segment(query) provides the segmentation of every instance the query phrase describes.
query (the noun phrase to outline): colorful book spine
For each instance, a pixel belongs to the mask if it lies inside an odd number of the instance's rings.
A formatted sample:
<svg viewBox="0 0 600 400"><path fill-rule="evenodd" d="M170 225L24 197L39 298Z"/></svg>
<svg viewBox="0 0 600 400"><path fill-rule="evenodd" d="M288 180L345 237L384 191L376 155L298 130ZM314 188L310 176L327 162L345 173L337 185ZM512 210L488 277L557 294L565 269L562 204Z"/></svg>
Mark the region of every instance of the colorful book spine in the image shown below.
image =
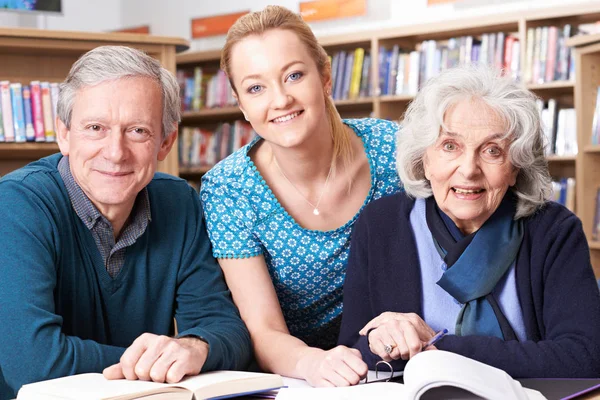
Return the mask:
<svg viewBox="0 0 600 400"><path fill-rule="evenodd" d="M39 81L31 81L31 106L32 112L33 126L35 134L35 142L46 142L44 124L44 119L42 105L42 99L40 83Z"/></svg>
<svg viewBox="0 0 600 400"><path fill-rule="evenodd" d="M26 140L29 142L35 141L35 133L33 125L33 120L31 104L31 90L29 85L25 85L22 92L23 98L23 103L25 122L25 126Z"/></svg>
<svg viewBox="0 0 600 400"><path fill-rule="evenodd" d="M45 141L50 142L55 142L56 138L54 128L52 109L52 105L50 91L50 84L47 82L40 82L42 102L43 117L45 130Z"/></svg>
<svg viewBox="0 0 600 400"><path fill-rule="evenodd" d="M354 64L352 69L352 73L349 93L349 97L352 99L359 97L360 87L360 82L362 74L362 69L364 57L365 52L363 48L356 48L354 55Z"/></svg>
<svg viewBox="0 0 600 400"><path fill-rule="evenodd" d="M26 142L25 123L23 102L22 89L22 85L19 83L11 83L10 88L12 103L13 117L13 121L15 137L15 142Z"/></svg>
<svg viewBox="0 0 600 400"><path fill-rule="evenodd" d="M3 123L5 142L15 142L15 135L13 123L12 102L11 103L10 85L9 81L0 81L0 97L2 104Z"/></svg>

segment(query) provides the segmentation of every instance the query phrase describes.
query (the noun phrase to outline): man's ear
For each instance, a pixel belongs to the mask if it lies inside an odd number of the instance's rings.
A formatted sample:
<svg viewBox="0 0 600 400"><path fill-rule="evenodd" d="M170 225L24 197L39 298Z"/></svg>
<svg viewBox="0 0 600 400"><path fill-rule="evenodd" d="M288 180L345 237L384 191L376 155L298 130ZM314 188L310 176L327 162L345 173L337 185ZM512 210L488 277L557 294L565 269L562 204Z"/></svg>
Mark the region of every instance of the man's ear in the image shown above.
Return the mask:
<svg viewBox="0 0 600 400"><path fill-rule="evenodd" d="M66 126L60 119L61 118L56 117L56 122L55 124L57 128L57 140L61 153L65 156L69 156L69 144L70 134L69 130Z"/></svg>
<svg viewBox="0 0 600 400"><path fill-rule="evenodd" d="M178 135L178 126L179 125L175 124L174 129L167 137L163 139L157 157L159 161L164 161L177 139Z"/></svg>

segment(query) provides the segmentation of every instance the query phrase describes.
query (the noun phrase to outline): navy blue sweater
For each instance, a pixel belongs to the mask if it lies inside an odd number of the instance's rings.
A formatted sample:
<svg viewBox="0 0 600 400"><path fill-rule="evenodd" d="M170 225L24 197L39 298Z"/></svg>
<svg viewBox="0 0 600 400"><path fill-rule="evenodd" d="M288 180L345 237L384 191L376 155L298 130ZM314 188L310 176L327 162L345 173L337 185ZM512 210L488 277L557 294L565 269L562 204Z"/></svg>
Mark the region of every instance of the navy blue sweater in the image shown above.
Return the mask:
<svg viewBox="0 0 600 400"><path fill-rule="evenodd" d="M0 400L14 397L17 390L24 384L78 373L100 372L106 367L118 362L125 349L140 335L145 332L163 335L173 335L175 317L180 335L194 335L204 337L211 347L203 370L244 368L250 357L249 335L235 308L219 267L212 255L202 216L201 205L197 194L184 180L158 173L148 186L152 219L143 235L127 249L122 270L113 280L107 272L92 235L75 212L57 168L61 155L54 155L9 174L0 180Z"/></svg>
<svg viewBox="0 0 600 400"><path fill-rule="evenodd" d="M454 352L502 369L515 378L561 377L566 378L600 377L600 296L591 265L588 245L578 218L561 205L551 202L532 216L525 219L525 235L516 261L516 284L528 341L504 341L496 337L448 335L435 345L440 349ZM370 351L366 338L358 335L358 331L371 319L386 311L422 314L422 291L419 260L414 236L409 218L414 202L404 192L372 202L362 213L353 232L352 245L344 289L344 308L339 343L359 349L371 369L380 358ZM403 369L406 362L399 360L394 362L394 368Z"/></svg>

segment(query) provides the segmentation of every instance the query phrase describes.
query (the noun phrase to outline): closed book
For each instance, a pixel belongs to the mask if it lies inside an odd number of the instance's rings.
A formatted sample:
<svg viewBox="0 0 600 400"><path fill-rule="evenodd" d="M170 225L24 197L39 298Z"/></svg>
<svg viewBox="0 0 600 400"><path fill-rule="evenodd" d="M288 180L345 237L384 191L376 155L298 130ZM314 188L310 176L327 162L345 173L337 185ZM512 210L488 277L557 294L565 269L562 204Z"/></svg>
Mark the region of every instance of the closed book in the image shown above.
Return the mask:
<svg viewBox="0 0 600 400"><path fill-rule="evenodd" d="M13 121L12 103L11 99L10 86L10 81L0 81L0 98L2 105L3 124L4 132L4 138L6 142L15 142L15 135Z"/></svg>
<svg viewBox="0 0 600 400"><path fill-rule="evenodd" d="M23 101L22 89L22 85L19 83L10 83L10 90L12 102L13 120L15 139L16 142L26 142L25 123Z"/></svg>
<svg viewBox="0 0 600 400"><path fill-rule="evenodd" d="M42 103L43 117L45 132L45 141L50 142L55 142L56 138L54 128L53 116L51 96L50 91L50 84L47 82L40 82L41 93Z"/></svg>
<svg viewBox="0 0 600 400"><path fill-rule="evenodd" d="M45 136L44 119L42 105L42 100L40 82L38 81L32 81L30 85L31 89L31 106L32 112L33 124L35 135L35 142L45 142Z"/></svg>
<svg viewBox="0 0 600 400"><path fill-rule="evenodd" d="M188 400L211 399L245 395L264 392L277 389L284 385L282 379L279 375L272 374L232 371L214 371L187 378L176 384L169 384L135 380L106 380L102 374L92 373L76 375L24 385L18 392L17 400L49 400L53 399L76 400L122 400L145 399Z"/></svg>
<svg viewBox="0 0 600 400"><path fill-rule="evenodd" d="M25 126L26 140L29 142L33 142L35 139L35 133L33 125L33 120L31 102L31 90L29 85L25 85L22 92L23 98L23 105L25 121Z"/></svg>
<svg viewBox="0 0 600 400"><path fill-rule="evenodd" d="M365 52L363 48L356 48L354 54L354 62L352 70L350 86L349 93L349 98L352 99L359 97L360 89L360 83L361 79L364 56Z"/></svg>

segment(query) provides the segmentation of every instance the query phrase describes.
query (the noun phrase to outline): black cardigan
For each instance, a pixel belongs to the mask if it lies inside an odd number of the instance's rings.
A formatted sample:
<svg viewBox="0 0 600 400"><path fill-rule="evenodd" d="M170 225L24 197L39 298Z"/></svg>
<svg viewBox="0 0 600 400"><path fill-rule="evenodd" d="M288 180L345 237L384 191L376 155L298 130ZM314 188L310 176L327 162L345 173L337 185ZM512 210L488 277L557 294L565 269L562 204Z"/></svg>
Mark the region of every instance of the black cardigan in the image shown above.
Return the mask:
<svg viewBox="0 0 600 400"><path fill-rule="evenodd" d="M532 378L551 377L574 378L600 377L600 294L591 266L588 246L579 219L563 206L550 202L532 216L525 219L525 233L516 264L516 284L528 341L504 341L496 337L448 335L435 345L440 349L454 352L502 369L515 378ZM358 331L371 319L386 311L422 314L422 291L419 261L414 235L408 218L415 202L402 192L370 203L362 213L355 227L344 289L344 308L339 344L359 349L371 370L380 359L370 351L366 338L358 335ZM394 362L394 368L403 369L406 362L399 360Z"/></svg>

